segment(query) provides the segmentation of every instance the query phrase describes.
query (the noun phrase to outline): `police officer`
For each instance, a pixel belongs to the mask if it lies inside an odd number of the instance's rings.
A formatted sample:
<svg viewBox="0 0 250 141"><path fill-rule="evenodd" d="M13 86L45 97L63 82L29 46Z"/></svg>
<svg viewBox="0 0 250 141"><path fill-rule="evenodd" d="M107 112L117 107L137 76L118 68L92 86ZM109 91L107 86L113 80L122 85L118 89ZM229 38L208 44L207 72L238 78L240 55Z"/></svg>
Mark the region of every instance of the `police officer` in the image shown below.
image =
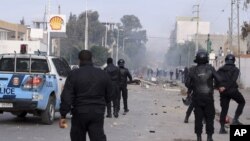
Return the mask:
<svg viewBox="0 0 250 141"><path fill-rule="evenodd" d="M189 72L185 84L187 88L192 88L193 92L192 101L194 105L195 123L195 132L197 135L197 141L201 141L202 139L201 137L203 125L202 120L205 119L206 121L206 125L207 141L213 141L212 136L214 132L214 125L215 111L213 95L214 88L213 85L213 79L215 79L219 82L221 82L221 78L220 77L212 66L208 64L208 54L207 52L203 50L199 50L196 55L194 62L197 63L197 66L192 67ZM221 90L224 87L220 87Z"/></svg>
<svg viewBox="0 0 250 141"><path fill-rule="evenodd" d="M113 60L112 58L108 58L107 61L107 67L104 68L104 69L109 75L111 79L112 83L112 96L110 104L109 102L107 105L107 116L105 117L110 118L112 117L111 110L111 103L112 101L113 105L113 113L115 118L118 118L119 114L118 116L118 106L119 98L118 100L119 96L119 68L117 67L113 64Z"/></svg>
<svg viewBox="0 0 250 141"><path fill-rule="evenodd" d="M239 70L235 65L235 56L231 54L228 54L225 59L225 65L221 67L218 71L218 72L222 77L223 82L222 80L223 85L225 85L225 89L224 91L220 91L220 96L221 108L222 108L220 116L220 120L221 128L219 133L222 134L226 134L227 132L224 127L225 123L226 115L227 115L230 101L232 99L238 103L238 104L232 124L236 124L237 125L241 124L239 121L239 117L242 113L245 104L245 100L241 93L239 92L237 82L236 82L238 78L239 74Z"/></svg>
<svg viewBox="0 0 250 141"><path fill-rule="evenodd" d="M119 112L120 108L120 104L121 94L122 94L124 109L124 113L125 115L128 111L129 112L128 106L127 103L128 96L127 83L127 79L128 77L130 81L132 81L132 77L128 69L124 67L125 63L126 62L122 59L120 59L119 58L118 63L120 74L120 81L119 94L120 92L119 96L118 109Z"/></svg>
<svg viewBox="0 0 250 141"><path fill-rule="evenodd" d="M79 69L72 70L67 78L61 97L60 111L61 117L59 123L60 128L65 128L66 119L65 119L68 112L71 111L72 115L70 136L72 141L86 141L86 133L88 132L89 137L91 141L106 141L106 136L104 133L104 127L103 129L104 121L104 116L106 104L110 102L110 98L112 93L112 86L110 78L106 72L98 68L95 68L92 63L92 53L87 50L82 50L79 54L80 65Z"/></svg>

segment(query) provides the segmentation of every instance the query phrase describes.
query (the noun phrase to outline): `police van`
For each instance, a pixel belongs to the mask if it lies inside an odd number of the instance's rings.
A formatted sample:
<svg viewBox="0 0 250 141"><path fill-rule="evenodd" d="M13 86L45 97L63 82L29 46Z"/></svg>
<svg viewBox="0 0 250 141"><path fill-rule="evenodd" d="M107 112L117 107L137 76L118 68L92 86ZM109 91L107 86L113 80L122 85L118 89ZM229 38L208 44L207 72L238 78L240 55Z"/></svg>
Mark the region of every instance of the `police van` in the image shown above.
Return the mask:
<svg viewBox="0 0 250 141"><path fill-rule="evenodd" d="M38 51L36 54L27 54L26 48L21 48L20 53L16 53L0 54L0 113L9 112L18 117L25 117L29 113L41 117L42 123L47 124L52 124L55 116L55 112L59 110L60 99L60 95L62 91L66 78L70 70L68 63L62 58L58 57L44 55Z"/></svg>

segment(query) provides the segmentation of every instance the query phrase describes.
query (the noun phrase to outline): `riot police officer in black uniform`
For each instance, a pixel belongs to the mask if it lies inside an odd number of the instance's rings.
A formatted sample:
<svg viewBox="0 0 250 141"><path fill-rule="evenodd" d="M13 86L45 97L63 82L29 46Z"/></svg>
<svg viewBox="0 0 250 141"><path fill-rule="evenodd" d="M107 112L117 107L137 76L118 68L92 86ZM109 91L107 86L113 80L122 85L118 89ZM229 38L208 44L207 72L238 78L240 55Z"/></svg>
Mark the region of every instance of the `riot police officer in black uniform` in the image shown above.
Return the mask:
<svg viewBox="0 0 250 141"><path fill-rule="evenodd" d="M237 82L236 82L238 78L239 74L239 70L235 65L235 56L231 54L228 54L225 59L225 65L221 67L218 71L218 75L219 73L222 78L222 82L224 86L225 84L225 89L224 91L220 91L220 98L221 106L222 110L220 116L220 121L221 125L220 134L226 134L227 132L224 127L225 123L226 115L227 115L230 101L232 99L238 103L238 107L237 107L233 121L232 125L233 124L237 125L241 124L238 119L239 119L239 117L242 113L245 104L245 100L241 93L239 92Z"/></svg>
<svg viewBox="0 0 250 141"><path fill-rule="evenodd" d="M118 106L119 98L118 100L119 96L119 77L120 79L119 72L119 68L117 67L113 64L113 60L112 58L108 58L107 61L107 67L104 68L104 69L109 75L111 79L112 83L112 96L111 101L110 103L107 103L107 116L105 117L110 118L112 117L111 110L111 102L113 103L113 111L114 117L118 118L119 114L118 116Z"/></svg>
<svg viewBox="0 0 250 141"><path fill-rule="evenodd" d="M193 92L192 101L194 105L195 123L195 132L197 135L197 141L201 141L202 139L201 137L203 125L202 121L203 121L204 118L206 121L206 125L207 141L213 141L212 136L214 132L214 125L215 111L213 95L214 88L213 83L213 79L215 79L219 82L221 82L221 78L220 77L212 66L208 64L208 54L207 52L203 50L199 50L196 55L194 62L197 63L197 66L192 67L189 72L185 83L186 87L193 90ZM222 89L222 87L219 88Z"/></svg>
<svg viewBox="0 0 250 141"><path fill-rule="evenodd" d="M127 104L128 94L127 90L128 92L127 87L127 79L128 77L130 81L132 81L132 77L128 69L124 67L125 63L126 62L122 59L120 59L119 58L118 63L120 74L120 81L119 94L120 92L119 97L118 108L118 112L120 109L120 105L121 93L122 93L123 102L124 106L124 113L125 115L128 111L129 112L128 106Z"/></svg>

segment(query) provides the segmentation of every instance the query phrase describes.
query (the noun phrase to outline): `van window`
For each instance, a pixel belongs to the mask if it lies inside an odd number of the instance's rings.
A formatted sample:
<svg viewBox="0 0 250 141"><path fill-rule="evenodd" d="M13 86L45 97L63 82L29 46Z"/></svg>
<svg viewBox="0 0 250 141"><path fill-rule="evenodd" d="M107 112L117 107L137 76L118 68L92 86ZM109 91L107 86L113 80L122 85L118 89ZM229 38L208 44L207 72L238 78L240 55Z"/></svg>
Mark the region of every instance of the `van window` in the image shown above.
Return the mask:
<svg viewBox="0 0 250 141"><path fill-rule="evenodd" d="M49 71L48 64L46 59L31 59L31 72L46 73ZM28 58L17 58L16 61L16 72L29 72L30 68L30 59ZM14 72L14 65L15 59L13 58L2 58L0 61L0 71L10 71Z"/></svg>
<svg viewBox="0 0 250 141"><path fill-rule="evenodd" d="M27 58L17 58L16 63L16 72L29 72L29 68L30 64L29 66L30 60Z"/></svg>
<svg viewBox="0 0 250 141"><path fill-rule="evenodd" d="M52 60L56 68L57 73L58 71L59 76L62 76L67 77L69 72L71 71L69 70L71 70L69 65L68 64L64 59L60 58L53 58Z"/></svg>
<svg viewBox="0 0 250 141"><path fill-rule="evenodd" d="M0 60L0 71L14 71L14 61L15 63L14 58L3 58L1 59Z"/></svg>
<svg viewBox="0 0 250 141"><path fill-rule="evenodd" d="M43 59L32 59L31 62L31 72L34 72L47 73L49 72L49 68L48 65L47 60Z"/></svg>

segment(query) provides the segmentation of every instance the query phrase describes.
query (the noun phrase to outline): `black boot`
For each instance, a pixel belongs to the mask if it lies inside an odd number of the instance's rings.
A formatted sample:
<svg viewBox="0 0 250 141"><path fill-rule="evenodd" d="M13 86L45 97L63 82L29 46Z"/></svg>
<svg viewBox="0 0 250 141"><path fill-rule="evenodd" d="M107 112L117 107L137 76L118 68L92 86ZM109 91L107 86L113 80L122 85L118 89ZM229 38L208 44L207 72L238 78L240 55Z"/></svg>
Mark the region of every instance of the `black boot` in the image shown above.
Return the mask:
<svg viewBox="0 0 250 141"><path fill-rule="evenodd" d="M118 118L119 116L118 112L115 112L114 115L115 118Z"/></svg>
<svg viewBox="0 0 250 141"><path fill-rule="evenodd" d="M116 109L114 109L114 113L113 114L115 118L118 118L119 114L118 115L118 110Z"/></svg>
<svg viewBox="0 0 250 141"><path fill-rule="evenodd" d="M105 117L109 118L112 118L111 109L111 102L107 104L107 116Z"/></svg>
<svg viewBox="0 0 250 141"><path fill-rule="evenodd" d="M207 135L207 141L213 141L212 135Z"/></svg>
<svg viewBox="0 0 250 141"><path fill-rule="evenodd" d="M234 118L232 124L233 125L243 125L238 119Z"/></svg>
<svg viewBox="0 0 250 141"><path fill-rule="evenodd" d="M197 133L197 141L202 141L201 135L198 135Z"/></svg>
<svg viewBox="0 0 250 141"><path fill-rule="evenodd" d="M220 129L219 134L227 134L228 133L225 129L225 128L224 124L221 124L221 128Z"/></svg>
<svg viewBox="0 0 250 141"><path fill-rule="evenodd" d="M128 110L127 108L123 111L127 113L128 111L129 113L129 108Z"/></svg>
<svg viewBox="0 0 250 141"><path fill-rule="evenodd" d="M184 121L184 123L188 123L188 116L186 114Z"/></svg>
<svg viewBox="0 0 250 141"><path fill-rule="evenodd" d="M108 118L112 118L112 115L111 114L107 114L106 117Z"/></svg>

